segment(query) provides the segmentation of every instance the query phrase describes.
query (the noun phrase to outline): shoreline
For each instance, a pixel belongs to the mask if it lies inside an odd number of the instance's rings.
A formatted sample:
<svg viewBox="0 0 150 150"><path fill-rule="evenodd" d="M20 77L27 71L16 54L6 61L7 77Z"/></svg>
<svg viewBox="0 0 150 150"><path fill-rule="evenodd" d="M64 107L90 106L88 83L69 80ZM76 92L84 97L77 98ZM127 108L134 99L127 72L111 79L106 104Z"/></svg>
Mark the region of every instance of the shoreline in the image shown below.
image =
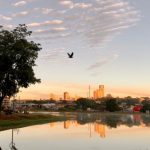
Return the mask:
<svg viewBox="0 0 150 150"><path fill-rule="evenodd" d="M35 125L39 125L41 124L55 122L64 121L67 119L64 117L60 116L56 116L44 114L30 114L26 115L22 114L4 115L1 115L0 113L0 131L2 131L12 129L25 127Z"/></svg>
<svg viewBox="0 0 150 150"><path fill-rule="evenodd" d="M30 111L33 113L40 113L38 114L43 113L92 113L107 114L132 114L130 115L134 114L132 115L137 114L142 114L140 115L145 114L147 113L137 112L123 112L117 111L113 112L103 111L105 112L97 111L53 111L43 110L39 111L35 110Z"/></svg>

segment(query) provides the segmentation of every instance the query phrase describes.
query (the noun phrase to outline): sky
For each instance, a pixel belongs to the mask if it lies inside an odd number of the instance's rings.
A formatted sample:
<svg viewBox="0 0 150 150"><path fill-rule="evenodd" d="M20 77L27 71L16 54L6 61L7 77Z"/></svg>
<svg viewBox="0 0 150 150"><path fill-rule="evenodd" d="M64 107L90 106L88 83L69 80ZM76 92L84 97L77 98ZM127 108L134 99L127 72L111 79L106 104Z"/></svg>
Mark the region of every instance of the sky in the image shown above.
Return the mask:
<svg viewBox="0 0 150 150"><path fill-rule="evenodd" d="M149 14L150 1L136 0L6 0L0 0L0 21L4 28L11 30L19 24L26 24L29 30L33 31L32 35L29 39L41 44L42 49L36 62L37 66L34 68L36 76L42 80L41 84L32 85L27 89L23 89L15 96L22 99L46 99L53 93L62 97L64 91L68 91L73 96L87 96L89 84L91 87L91 94L94 89L98 88L99 84L105 85L105 95L109 93L113 96L118 96L122 97L126 96L141 97L150 96L150 73L149 66L150 62L149 58L150 54L149 48L150 38L149 39L150 32L149 27L150 23ZM74 59L69 59L67 55L68 52L74 52Z"/></svg>

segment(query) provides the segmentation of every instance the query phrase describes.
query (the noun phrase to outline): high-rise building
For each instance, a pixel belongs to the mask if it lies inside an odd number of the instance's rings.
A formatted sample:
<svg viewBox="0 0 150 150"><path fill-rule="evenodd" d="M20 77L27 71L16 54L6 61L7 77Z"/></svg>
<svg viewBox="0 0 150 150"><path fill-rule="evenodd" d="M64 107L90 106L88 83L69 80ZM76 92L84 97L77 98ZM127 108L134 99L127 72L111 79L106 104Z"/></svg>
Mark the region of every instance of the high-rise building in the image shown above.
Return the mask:
<svg viewBox="0 0 150 150"><path fill-rule="evenodd" d="M100 98L104 97L104 85L99 85L99 96Z"/></svg>
<svg viewBox="0 0 150 150"><path fill-rule="evenodd" d="M99 85L99 89L98 89L93 92L93 96L95 100L96 99L104 97L104 85Z"/></svg>
<svg viewBox="0 0 150 150"><path fill-rule="evenodd" d="M96 99L97 99L98 95L97 97L97 91L96 89L93 93L93 98Z"/></svg>
<svg viewBox="0 0 150 150"><path fill-rule="evenodd" d="M64 100L70 100L70 97L68 92L64 92Z"/></svg>
<svg viewBox="0 0 150 150"><path fill-rule="evenodd" d="M59 96L55 94L51 93L50 96L50 100L59 100Z"/></svg>

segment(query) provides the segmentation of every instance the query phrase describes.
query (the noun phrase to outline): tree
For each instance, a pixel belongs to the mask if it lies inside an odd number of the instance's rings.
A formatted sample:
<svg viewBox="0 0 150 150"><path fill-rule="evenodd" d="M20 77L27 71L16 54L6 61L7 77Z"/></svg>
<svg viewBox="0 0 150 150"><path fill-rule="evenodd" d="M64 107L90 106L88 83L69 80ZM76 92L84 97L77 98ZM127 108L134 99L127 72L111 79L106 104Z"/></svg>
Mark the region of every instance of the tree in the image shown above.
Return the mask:
<svg viewBox="0 0 150 150"><path fill-rule="evenodd" d="M80 108L84 110L87 110L87 108L95 108L96 104L95 101L94 101L90 99L84 98L80 98L76 101L77 107L78 108Z"/></svg>
<svg viewBox="0 0 150 150"><path fill-rule="evenodd" d="M115 98L111 98L107 100L106 101L106 110L112 112L120 110L119 109L119 107Z"/></svg>
<svg viewBox="0 0 150 150"><path fill-rule="evenodd" d="M150 113L150 103L145 103L142 108L141 111L141 112L146 113L146 111L149 111Z"/></svg>
<svg viewBox="0 0 150 150"><path fill-rule="evenodd" d="M41 49L40 44L36 43L33 41L29 41L28 38L32 33L32 32L27 30L27 26L24 24L20 24L19 26L12 30L11 31L3 29L3 27L0 27L0 108L1 110L2 103L5 97L8 96L10 97L17 93L18 93L20 88L26 88L30 86L32 84L39 83L41 79L37 79L34 72L33 67L36 66L35 61L38 57L38 53Z"/></svg>
<svg viewBox="0 0 150 150"><path fill-rule="evenodd" d="M133 105L140 104L140 100L137 98L133 98L130 96L128 96L122 99L123 103L124 102L129 106Z"/></svg>

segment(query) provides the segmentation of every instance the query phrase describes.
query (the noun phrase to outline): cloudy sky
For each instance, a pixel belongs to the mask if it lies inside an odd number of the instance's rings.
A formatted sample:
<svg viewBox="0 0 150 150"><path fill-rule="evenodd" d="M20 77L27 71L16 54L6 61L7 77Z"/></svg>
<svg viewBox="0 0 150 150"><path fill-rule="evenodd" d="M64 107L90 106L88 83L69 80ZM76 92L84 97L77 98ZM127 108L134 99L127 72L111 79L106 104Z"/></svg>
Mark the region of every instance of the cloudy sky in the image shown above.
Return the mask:
<svg viewBox="0 0 150 150"><path fill-rule="evenodd" d="M16 96L24 99L37 98L37 99L49 97L50 93L54 93L61 96L65 90L73 95L87 96L88 86L90 84L93 90L98 87L99 84L104 84L106 89L106 93L110 93L114 96L126 96L130 95L135 97L146 96L150 96L150 71L149 67L150 61L149 57L150 55L149 45L150 41L149 34L150 36L149 24L150 26L149 12L150 2L141 0L0 0L0 22L5 28L10 30L19 24L25 23L28 27L28 29L33 31L33 33L29 40L33 40L36 42L41 43L43 49L40 53L35 70L37 77L41 78L42 83L30 87L30 88L20 90L23 91ZM74 59L67 59L67 52L74 52Z"/></svg>

